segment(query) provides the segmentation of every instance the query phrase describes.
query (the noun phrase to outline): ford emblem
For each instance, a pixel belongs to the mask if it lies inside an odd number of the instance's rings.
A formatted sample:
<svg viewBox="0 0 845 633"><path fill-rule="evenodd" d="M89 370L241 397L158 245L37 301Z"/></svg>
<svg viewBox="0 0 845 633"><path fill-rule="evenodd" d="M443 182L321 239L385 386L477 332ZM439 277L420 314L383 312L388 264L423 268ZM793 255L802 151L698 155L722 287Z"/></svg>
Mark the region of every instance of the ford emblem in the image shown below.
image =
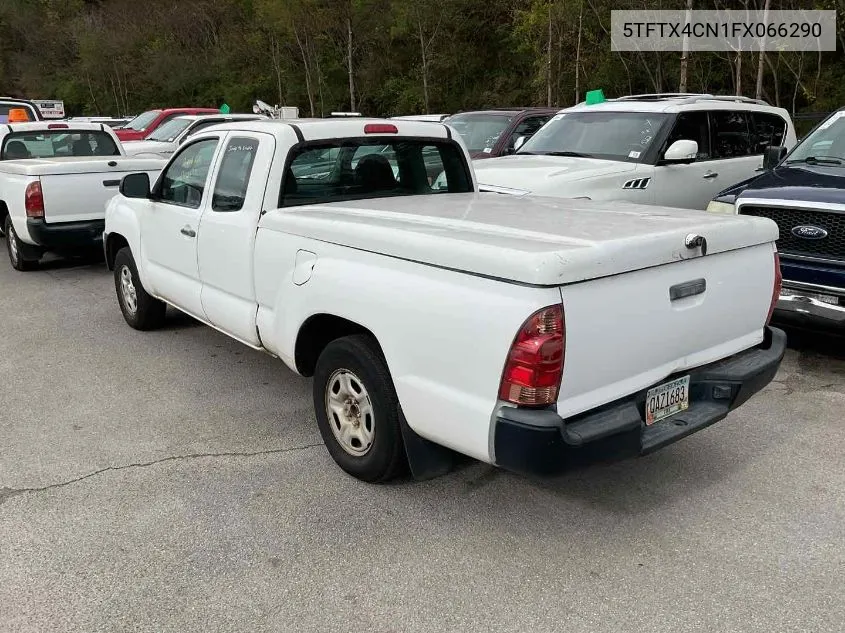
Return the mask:
<svg viewBox="0 0 845 633"><path fill-rule="evenodd" d="M811 240L817 240L826 238L828 235L828 231L820 227L809 225L800 225L792 228L791 233L796 237Z"/></svg>

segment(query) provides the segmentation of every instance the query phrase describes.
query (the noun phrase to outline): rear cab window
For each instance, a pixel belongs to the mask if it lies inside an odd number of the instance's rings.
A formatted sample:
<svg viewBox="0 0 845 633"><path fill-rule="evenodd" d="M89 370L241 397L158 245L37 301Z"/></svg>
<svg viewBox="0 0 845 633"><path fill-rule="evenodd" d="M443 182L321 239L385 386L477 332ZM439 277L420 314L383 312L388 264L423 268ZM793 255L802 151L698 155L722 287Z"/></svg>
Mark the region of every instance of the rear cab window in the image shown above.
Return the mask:
<svg viewBox="0 0 845 633"><path fill-rule="evenodd" d="M94 156L119 156L120 152L115 142L109 134L100 130L86 131L77 131L66 129L19 132L13 132L4 137L0 155L0 160Z"/></svg>
<svg viewBox="0 0 845 633"><path fill-rule="evenodd" d="M301 144L292 150L283 180L280 205L284 207L386 197L446 193L464 193L473 191L472 181L462 150L455 141L413 138L367 139L309 142Z"/></svg>

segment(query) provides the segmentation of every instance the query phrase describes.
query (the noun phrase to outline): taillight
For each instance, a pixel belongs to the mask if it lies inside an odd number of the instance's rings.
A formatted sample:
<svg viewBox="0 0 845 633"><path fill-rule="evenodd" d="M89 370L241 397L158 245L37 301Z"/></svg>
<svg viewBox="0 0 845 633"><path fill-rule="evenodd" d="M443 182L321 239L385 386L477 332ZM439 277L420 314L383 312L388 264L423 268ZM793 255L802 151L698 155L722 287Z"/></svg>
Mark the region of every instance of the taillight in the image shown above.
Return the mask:
<svg viewBox="0 0 845 633"><path fill-rule="evenodd" d="M44 205L43 194L40 181L35 181L28 184L25 191L25 211L28 218L44 218Z"/></svg>
<svg viewBox="0 0 845 633"><path fill-rule="evenodd" d="M554 305L542 309L530 316L518 331L507 357L500 385L499 399L518 405L543 406L556 402L561 382L565 355L565 325L562 305Z"/></svg>
<svg viewBox="0 0 845 633"><path fill-rule="evenodd" d="M774 253L774 280L771 301L766 322L767 325L770 322L781 292L782 284L782 274L779 259L779 255L776 250Z"/></svg>

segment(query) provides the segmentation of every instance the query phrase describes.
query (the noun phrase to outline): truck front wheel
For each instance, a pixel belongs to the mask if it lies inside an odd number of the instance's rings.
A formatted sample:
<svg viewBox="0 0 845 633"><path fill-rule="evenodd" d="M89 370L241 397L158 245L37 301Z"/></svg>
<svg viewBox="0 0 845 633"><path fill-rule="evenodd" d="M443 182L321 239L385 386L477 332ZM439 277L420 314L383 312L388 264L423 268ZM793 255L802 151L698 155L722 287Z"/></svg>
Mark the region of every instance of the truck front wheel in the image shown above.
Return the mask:
<svg viewBox="0 0 845 633"><path fill-rule="evenodd" d="M148 294L142 286L130 248L124 247L119 250L115 258L114 269L114 282L120 308L127 323L133 328L139 330L150 330L155 329L163 325L165 318L166 304Z"/></svg>
<svg viewBox="0 0 845 633"><path fill-rule="evenodd" d="M319 430L331 456L342 469L355 477L368 482L381 482L391 479L402 471L405 463L399 416L399 403L387 365L378 346L369 335L353 335L334 340L323 350L316 363L313 386L313 399Z"/></svg>

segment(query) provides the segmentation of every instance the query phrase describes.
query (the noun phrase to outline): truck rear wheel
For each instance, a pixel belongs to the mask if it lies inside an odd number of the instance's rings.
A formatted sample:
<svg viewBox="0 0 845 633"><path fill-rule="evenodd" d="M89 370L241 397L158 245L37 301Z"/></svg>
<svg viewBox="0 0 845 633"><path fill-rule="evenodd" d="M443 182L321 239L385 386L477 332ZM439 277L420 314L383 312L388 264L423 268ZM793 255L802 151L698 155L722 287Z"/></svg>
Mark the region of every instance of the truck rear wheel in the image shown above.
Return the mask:
<svg viewBox="0 0 845 633"><path fill-rule="evenodd" d="M130 248L125 246L117 252L114 264L114 278L116 291L120 308L126 321L132 328L143 331L155 329L162 326L165 320L166 304L148 294L142 286Z"/></svg>
<svg viewBox="0 0 845 633"><path fill-rule="evenodd" d="M399 419L399 403L387 365L375 341L370 336L357 335L340 338L331 342L320 355L316 363L313 386L314 407L320 433L333 459L346 472L361 480L375 483L389 480L402 472L405 464L404 451Z"/></svg>
<svg viewBox="0 0 845 633"><path fill-rule="evenodd" d="M26 258L26 247L22 245L16 233L10 216L7 216L5 222L6 245L11 265L15 270L22 271L28 271L37 268L38 260Z"/></svg>

